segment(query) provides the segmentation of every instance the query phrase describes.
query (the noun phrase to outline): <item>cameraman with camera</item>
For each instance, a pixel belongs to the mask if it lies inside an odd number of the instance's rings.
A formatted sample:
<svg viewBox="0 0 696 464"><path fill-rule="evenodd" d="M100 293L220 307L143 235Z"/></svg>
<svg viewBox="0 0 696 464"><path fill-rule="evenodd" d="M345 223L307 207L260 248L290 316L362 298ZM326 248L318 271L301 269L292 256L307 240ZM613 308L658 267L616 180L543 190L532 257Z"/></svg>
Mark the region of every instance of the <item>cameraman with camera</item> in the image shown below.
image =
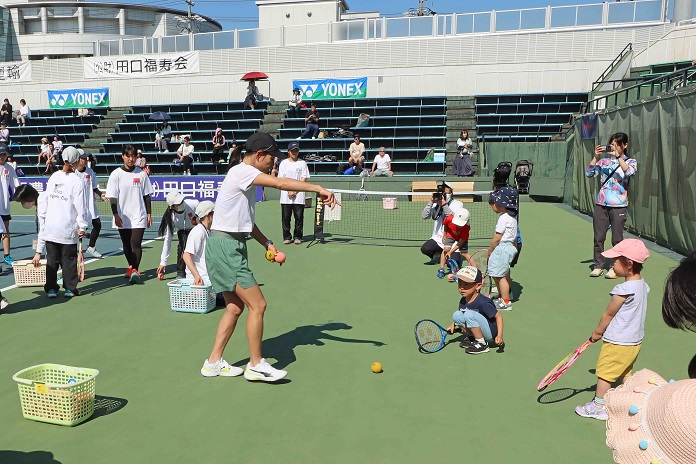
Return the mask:
<svg viewBox="0 0 696 464"><path fill-rule="evenodd" d="M432 259L428 264L435 264L440 262L440 258L444 248L444 231L443 220L457 210L463 208L463 203L453 199L453 189L450 184L444 181L437 181L437 191L433 194L431 199L424 208L421 215L422 219L426 220L431 219L435 221L431 238L424 243L421 247L421 252L425 255ZM459 257L453 257L454 261L459 261Z"/></svg>

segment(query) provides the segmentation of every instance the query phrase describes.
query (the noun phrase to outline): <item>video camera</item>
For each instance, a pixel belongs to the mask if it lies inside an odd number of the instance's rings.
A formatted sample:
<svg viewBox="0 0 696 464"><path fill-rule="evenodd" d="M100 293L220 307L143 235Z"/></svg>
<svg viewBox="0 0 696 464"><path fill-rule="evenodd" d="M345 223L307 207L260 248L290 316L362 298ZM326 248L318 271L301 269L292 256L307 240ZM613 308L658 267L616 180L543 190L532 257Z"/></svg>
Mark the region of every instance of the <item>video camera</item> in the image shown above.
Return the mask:
<svg viewBox="0 0 696 464"><path fill-rule="evenodd" d="M439 181L438 181L436 185L437 191L433 194L432 199L433 203L440 201L444 196L445 194L445 182L441 180Z"/></svg>

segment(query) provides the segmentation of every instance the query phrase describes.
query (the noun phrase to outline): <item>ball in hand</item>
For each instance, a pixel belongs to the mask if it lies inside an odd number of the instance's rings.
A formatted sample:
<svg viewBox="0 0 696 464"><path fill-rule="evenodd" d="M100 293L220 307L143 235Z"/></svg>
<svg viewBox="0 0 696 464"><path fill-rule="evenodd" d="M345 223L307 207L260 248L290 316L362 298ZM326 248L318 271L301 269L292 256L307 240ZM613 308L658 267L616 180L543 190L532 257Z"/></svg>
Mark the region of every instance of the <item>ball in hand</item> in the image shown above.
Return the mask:
<svg viewBox="0 0 696 464"><path fill-rule="evenodd" d="M159 280L163 280L164 278L164 273L158 273L158 278Z"/></svg>
<svg viewBox="0 0 696 464"><path fill-rule="evenodd" d="M273 262L275 258L275 254L272 249L268 249L265 254L266 259L270 262Z"/></svg>
<svg viewBox="0 0 696 464"><path fill-rule="evenodd" d="M275 256L275 260L276 262L281 264L285 262L286 258L286 257L285 253L281 252L278 252Z"/></svg>
<svg viewBox="0 0 696 464"><path fill-rule="evenodd" d="M380 362L375 362L371 364L371 369L373 373L381 373L383 370L382 366Z"/></svg>

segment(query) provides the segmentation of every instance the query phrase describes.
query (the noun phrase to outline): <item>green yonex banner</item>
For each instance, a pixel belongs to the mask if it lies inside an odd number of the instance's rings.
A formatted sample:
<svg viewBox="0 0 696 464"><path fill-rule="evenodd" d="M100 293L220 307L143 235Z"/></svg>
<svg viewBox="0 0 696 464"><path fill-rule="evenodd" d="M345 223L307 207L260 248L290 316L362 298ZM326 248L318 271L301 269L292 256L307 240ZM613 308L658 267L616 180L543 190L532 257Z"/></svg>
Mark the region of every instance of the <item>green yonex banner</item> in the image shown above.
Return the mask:
<svg viewBox="0 0 696 464"><path fill-rule="evenodd" d="M362 78L344 79L328 79L306 80L293 80L293 88L299 88L302 94L302 98L308 100L331 99L340 99L365 98L367 95L367 77Z"/></svg>
<svg viewBox="0 0 696 464"><path fill-rule="evenodd" d="M83 89L61 90L48 90L48 97L50 108L58 109L65 108L80 108L109 107L109 88L101 88L99 89Z"/></svg>

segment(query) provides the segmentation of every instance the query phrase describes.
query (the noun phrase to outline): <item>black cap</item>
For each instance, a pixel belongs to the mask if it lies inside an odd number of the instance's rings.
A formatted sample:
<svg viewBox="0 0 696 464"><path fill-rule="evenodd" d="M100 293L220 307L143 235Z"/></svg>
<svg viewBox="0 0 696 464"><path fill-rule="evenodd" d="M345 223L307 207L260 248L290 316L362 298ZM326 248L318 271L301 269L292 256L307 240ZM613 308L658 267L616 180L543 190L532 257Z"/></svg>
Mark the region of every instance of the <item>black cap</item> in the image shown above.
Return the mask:
<svg viewBox="0 0 696 464"><path fill-rule="evenodd" d="M270 134L261 132L256 132L248 138L245 144L247 153L256 152L260 150L270 153L277 157L281 156L282 154L274 138Z"/></svg>

